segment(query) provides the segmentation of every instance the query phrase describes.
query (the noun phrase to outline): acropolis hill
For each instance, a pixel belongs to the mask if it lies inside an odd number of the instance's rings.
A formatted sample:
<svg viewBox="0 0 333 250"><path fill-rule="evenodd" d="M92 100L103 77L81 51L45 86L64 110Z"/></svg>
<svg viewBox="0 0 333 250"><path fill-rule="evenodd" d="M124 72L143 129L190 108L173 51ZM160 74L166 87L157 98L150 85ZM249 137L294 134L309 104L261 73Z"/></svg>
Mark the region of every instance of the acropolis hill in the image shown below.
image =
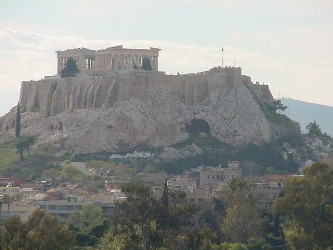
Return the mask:
<svg viewBox="0 0 333 250"><path fill-rule="evenodd" d="M234 145L253 143L261 144L291 132L299 133L298 125L290 122L276 122L263 112L263 106L271 104L274 100L267 85L253 84L250 77L241 74L241 67L216 67L208 71L192 74L168 75L158 70L158 61L159 49L124 49L121 45L101 50L76 49L57 51L58 61L58 75L38 81L22 81L20 100L21 110L25 111L22 115L22 133L36 134L41 139L57 143L61 142L63 149L76 154L102 152L130 151L138 148L170 146L186 139L189 135L184 127L195 118L205 120L209 124L210 134L222 142ZM14 135L15 119L15 108L0 120L0 142ZM76 77L60 78L59 74L68 57L75 58L81 73ZM145 71L140 69L144 58L149 60L153 70Z"/></svg>

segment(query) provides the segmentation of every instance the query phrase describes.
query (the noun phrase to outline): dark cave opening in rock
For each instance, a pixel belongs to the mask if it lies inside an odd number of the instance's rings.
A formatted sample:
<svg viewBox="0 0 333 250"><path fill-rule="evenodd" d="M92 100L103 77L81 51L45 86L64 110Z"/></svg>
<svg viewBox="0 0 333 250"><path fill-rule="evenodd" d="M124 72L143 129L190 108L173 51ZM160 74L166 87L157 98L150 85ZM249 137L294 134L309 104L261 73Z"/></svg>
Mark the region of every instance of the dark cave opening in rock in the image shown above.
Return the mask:
<svg viewBox="0 0 333 250"><path fill-rule="evenodd" d="M200 132L204 133L208 135L210 135L210 128L207 122L203 119L201 119L195 118L191 120L191 123L187 124L185 124L185 131L191 135L191 134L200 133Z"/></svg>

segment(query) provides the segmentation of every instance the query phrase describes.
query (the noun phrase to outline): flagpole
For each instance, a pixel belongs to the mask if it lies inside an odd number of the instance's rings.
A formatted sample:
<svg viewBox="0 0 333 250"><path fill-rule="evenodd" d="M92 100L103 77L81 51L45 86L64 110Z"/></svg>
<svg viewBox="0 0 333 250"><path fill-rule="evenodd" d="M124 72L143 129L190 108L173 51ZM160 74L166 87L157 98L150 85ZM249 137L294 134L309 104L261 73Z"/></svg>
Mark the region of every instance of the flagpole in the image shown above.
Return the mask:
<svg viewBox="0 0 333 250"><path fill-rule="evenodd" d="M222 46L222 69L223 67L223 57L224 53L223 55L224 50Z"/></svg>

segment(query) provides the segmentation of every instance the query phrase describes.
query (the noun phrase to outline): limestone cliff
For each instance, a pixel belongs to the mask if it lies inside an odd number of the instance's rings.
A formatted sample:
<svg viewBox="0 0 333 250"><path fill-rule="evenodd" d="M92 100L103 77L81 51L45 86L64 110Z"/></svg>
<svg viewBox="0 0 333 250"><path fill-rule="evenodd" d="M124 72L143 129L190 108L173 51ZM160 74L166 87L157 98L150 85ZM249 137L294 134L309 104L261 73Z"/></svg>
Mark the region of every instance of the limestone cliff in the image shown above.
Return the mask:
<svg viewBox="0 0 333 250"><path fill-rule="evenodd" d="M298 125L286 127L286 124L277 124L267 119L259 104L272 102L273 98L267 86L259 85L253 85L249 77L241 75L241 68L216 68L207 72L184 75L166 75L161 73L131 72L84 78L70 78L64 79L54 78L38 81L22 82L20 104L23 110L21 123L23 128L22 133L38 134L40 141L58 142L65 149L76 154L102 152L128 151L139 148L169 146L184 140L189 136L184 127L195 118L203 119L208 123L211 135L223 142L234 145L267 142L292 129L299 133ZM14 131L15 108L5 116L0 119L0 142L12 136Z"/></svg>

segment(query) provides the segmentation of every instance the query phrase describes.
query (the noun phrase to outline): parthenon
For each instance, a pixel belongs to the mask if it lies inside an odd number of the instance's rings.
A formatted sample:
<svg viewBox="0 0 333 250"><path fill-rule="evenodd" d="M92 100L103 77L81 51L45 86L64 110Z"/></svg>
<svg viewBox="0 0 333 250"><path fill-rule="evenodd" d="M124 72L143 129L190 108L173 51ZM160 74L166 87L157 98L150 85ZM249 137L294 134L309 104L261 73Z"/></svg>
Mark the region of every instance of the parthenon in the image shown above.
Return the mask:
<svg viewBox="0 0 333 250"><path fill-rule="evenodd" d="M152 67L152 71L158 71L158 59L160 48L140 49L129 49L125 48L121 45L110 47L105 49L97 50L91 50L86 48L82 48L68 49L64 51L56 51L57 55L58 62L57 67L57 74L59 74L64 67L66 60L71 56L77 63L78 69L80 70L80 74L92 74L102 72L110 72L119 70L140 69L142 65L143 58L148 58Z"/></svg>

